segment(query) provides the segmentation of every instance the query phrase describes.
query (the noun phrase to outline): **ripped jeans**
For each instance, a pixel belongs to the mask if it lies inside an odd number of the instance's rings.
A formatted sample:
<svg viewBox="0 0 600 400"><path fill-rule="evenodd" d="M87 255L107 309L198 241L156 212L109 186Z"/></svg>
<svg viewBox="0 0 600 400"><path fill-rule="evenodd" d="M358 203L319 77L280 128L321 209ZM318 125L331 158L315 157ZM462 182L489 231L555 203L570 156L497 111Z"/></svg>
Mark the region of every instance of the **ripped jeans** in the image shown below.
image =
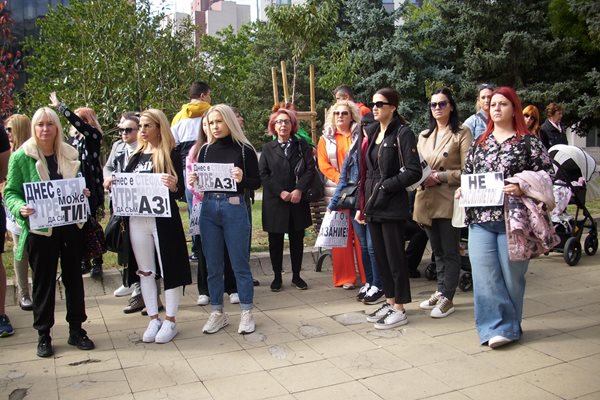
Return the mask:
<svg viewBox="0 0 600 400"><path fill-rule="evenodd" d="M154 217L130 217L129 224L130 241L138 267L137 273L140 277L140 286L145 305L149 316L153 316L158 314L158 309L156 277L156 258L159 261L160 275L164 277L164 267L161 261L156 222ZM165 290L165 299L166 315L170 317L175 317L178 310L182 288L178 287L171 289Z"/></svg>

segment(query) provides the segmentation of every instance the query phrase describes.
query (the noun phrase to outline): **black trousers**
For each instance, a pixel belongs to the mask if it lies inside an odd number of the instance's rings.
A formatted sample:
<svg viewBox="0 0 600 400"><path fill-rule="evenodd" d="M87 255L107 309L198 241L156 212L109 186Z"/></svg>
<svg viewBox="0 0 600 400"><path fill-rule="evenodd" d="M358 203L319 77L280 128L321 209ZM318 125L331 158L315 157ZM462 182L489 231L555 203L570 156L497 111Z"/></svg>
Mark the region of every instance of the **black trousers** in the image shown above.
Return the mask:
<svg viewBox="0 0 600 400"><path fill-rule="evenodd" d="M409 271L405 254L405 221L395 221L391 222L368 222L374 250L381 277L383 289L386 298L394 298L396 303L401 304L406 304L412 302L411 297L409 277Z"/></svg>
<svg viewBox="0 0 600 400"><path fill-rule="evenodd" d="M429 239L426 232L416 223L414 221L408 220L405 226L405 239L409 242L405 250L409 271L413 271L417 270L423 256Z"/></svg>
<svg viewBox="0 0 600 400"><path fill-rule="evenodd" d="M58 265L58 261L60 257L62 282L65 288L66 306L66 319L69 324L70 331L78 330L87 318L85 310L84 291L83 281L81 273L81 263L84 244L81 231L75 224L53 228L52 233L50 237L30 233L27 242L30 265L33 271L33 312L34 320L33 327L41 333L49 333L55 321L54 317L56 284L56 277Z"/></svg>
<svg viewBox="0 0 600 400"><path fill-rule="evenodd" d="M288 233L292 271L294 277L299 276L302 264L304 244L303 245L304 235L304 230L300 230L298 231L291 231ZM270 259L275 276L281 275L282 270L284 239L284 233L273 233L269 232L268 235Z"/></svg>

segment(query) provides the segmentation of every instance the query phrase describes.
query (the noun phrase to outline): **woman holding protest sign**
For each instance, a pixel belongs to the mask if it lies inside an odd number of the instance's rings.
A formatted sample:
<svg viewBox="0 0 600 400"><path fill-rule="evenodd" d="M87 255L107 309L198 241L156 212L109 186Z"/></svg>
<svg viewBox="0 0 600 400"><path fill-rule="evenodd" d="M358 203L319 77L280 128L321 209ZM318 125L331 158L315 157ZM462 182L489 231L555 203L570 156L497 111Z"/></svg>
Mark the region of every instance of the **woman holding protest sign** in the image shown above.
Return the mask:
<svg viewBox="0 0 600 400"><path fill-rule="evenodd" d="M481 344L487 343L492 349L520 339L522 332L521 327L522 311L525 285L525 274L528 268L528 261L513 261L509 260L504 206L466 207L466 222L469 227L469 255L472 267L474 290L475 321ZM493 172L502 172L504 181L523 171L546 171L549 175L553 174L552 162L540 139L529 133L524 121L520 99L513 88L500 87L492 93L490 105L490 120L484 133L474 142L472 151L467 156L463 174L479 174ZM502 191L508 196L523 196L523 191L519 184L506 183ZM457 190L457 197L461 196L461 190Z"/></svg>
<svg viewBox="0 0 600 400"><path fill-rule="evenodd" d="M385 88L377 91L373 97L373 110L374 118L378 123L370 125L366 128L368 144L361 157L361 161L366 168L362 168L360 189L364 194L365 202L356 218L361 221L366 220L371 235L386 301L382 306L367 316L367 321L374 322L375 329L389 329L408 323L404 305L411 302L409 272L404 249L405 243L404 231L406 221L409 217L409 201L406 188L421 180L422 172L414 134L398 112L399 96L395 89Z"/></svg>
<svg viewBox="0 0 600 400"><path fill-rule="evenodd" d="M170 131L170 124L162 111L155 109L148 109L140 115L140 129L138 133L138 148L131 156L124 172L140 174L160 174L160 182L168 188L171 217L160 216L160 209L165 207L158 207L153 216L132 216L127 219L130 241L128 273L130 283L139 280L143 298L150 321L148 326L142 337L143 342L167 343L177 335L176 319L181 293L180 287L191 283L191 275L185 237L176 199L182 197L184 192L183 170L179 153L175 148L175 142ZM164 284L166 316L163 322L159 317L159 306L157 298L157 287L154 280L162 276Z"/></svg>
<svg viewBox="0 0 600 400"><path fill-rule="evenodd" d="M451 91L447 88L441 88L434 91L429 101L429 128L421 132L418 139L418 151L431 167L432 173L424 181L417 190L414 207L413 219L423 226L429 238L434 255L437 275L437 290L426 300L420 303L420 309L430 310L430 316L434 318L443 318L456 311L452 301L458 285L461 263L459 248L460 238L460 228L453 227L451 222L454 200L454 192L460 185L461 170L473 139L470 130L460 124L457 106Z"/></svg>
<svg viewBox="0 0 600 400"><path fill-rule="evenodd" d="M264 188L262 210L262 218L263 230L268 232L269 250L274 276L270 289L275 292L280 291L282 287L282 271L284 236L286 232L289 237L289 242L292 273L292 286L302 290L308 289L308 285L300 276L304 245L304 230L312 224L309 202L302 200L302 193L309 189L315 173L315 162L312 152L312 147L295 136L298 128L298 123L295 111L281 108L275 112L271 114L268 125L269 133L277 136L276 140L267 143L263 146L259 167L262 184Z"/></svg>
<svg viewBox="0 0 600 400"><path fill-rule="evenodd" d="M207 262L208 282L212 312L203 329L203 333L215 333L229 324L228 315L223 312L223 295L224 289L223 278L225 241L237 283L241 312L238 334L247 334L255 331L255 322L252 315L254 287L249 262L249 252L248 243L250 232L250 225L245 201L244 190L256 190L261 186L256 152L244 134L232 109L228 105L220 104L210 108L206 115L209 124L208 141L202 148L197 160L206 167L220 171L211 182L204 182L203 190L204 194L200 219L200 229L203 250Z"/></svg>
<svg viewBox="0 0 600 400"><path fill-rule="evenodd" d="M80 167L77 150L62 141L62 128L57 114L50 108L44 107L37 110L32 119L33 137L28 140L11 156L7 181L4 193L7 208L15 218L22 231L17 246L16 259L21 260L26 246L29 254L29 260L33 273L33 309L34 321L33 326L39 333L37 352L38 357L49 357L53 355L50 332L54 322L56 275L59 256L61 260L61 279L65 288L67 313L66 318L69 325L69 334L68 343L83 350L94 349L94 344L81 327L86 318L83 282L80 269L83 247L82 224L72 224L40 229L29 229L29 218L37 211L26 200L23 183L75 178L79 175ZM89 196L89 190L83 189L84 195Z"/></svg>

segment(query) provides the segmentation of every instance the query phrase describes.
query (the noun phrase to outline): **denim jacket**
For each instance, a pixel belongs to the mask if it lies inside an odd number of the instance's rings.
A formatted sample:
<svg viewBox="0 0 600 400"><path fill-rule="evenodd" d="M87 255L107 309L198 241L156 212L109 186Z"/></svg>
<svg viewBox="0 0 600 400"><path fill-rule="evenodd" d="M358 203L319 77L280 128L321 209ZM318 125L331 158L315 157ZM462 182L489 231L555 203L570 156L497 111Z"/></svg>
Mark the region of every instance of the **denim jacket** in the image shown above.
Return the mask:
<svg viewBox="0 0 600 400"><path fill-rule="evenodd" d="M359 138L353 145L344 161L340 174L340 178L334 194L329 202L328 209L333 210L337 210L337 204L341 196L341 191L350 183L358 183L360 174L359 163L360 152L359 151L362 140Z"/></svg>

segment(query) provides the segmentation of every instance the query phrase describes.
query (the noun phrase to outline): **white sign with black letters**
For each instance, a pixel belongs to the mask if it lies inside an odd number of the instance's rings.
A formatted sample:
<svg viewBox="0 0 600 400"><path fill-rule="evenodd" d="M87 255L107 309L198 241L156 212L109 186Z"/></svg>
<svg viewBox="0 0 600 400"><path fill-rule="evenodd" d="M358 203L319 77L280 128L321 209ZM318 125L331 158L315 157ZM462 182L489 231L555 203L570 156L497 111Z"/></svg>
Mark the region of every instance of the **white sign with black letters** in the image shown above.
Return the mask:
<svg viewBox="0 0 600 400"><path fill-rule="evenodd" d="M325 214L324 216L316 242L314 247L346 247L348 242L348 228L349 220L348 213L343 211L332 211Z"/></svg>
<svg viewBox="0 0 600 400"><path fill-rule="evenodd" d="M87 197L82 193L86 187L84 178L79 178L23 183L26 204L35 210L33 214L29 216L29 227L32 229L39 229L87 222L89 211L89 205Z"/></svg>
<svg viewBox="0 0 600 400"><path fill-rule="evenodd" d="M503 205L504 197L503 187L505 186L503 173L499 172L489 172L491 173L469 174L461 174L461 195L459 203L460 207L475 207L498 206Z"/></svg>
<svg viewBox="0 0 600 400"><path fill-rule="evenodd" d="M198 180L196 186L196 190L200 192L206 191L235 192L237 191L237 186L236 182L231 175L231 169L235 167L233 163L195 163L193 166L193 170L198 176Z"/></svg>
<svg viewBox="0 0 600 400"><path fill-rule="evenodd" d="M171 215L169 192L169 188L162 183L161 178L164 174L156 173L119 173L114 175L114 178L111 190L111 194L114 214L121 216L158 217L170 217Z"/></svg>

